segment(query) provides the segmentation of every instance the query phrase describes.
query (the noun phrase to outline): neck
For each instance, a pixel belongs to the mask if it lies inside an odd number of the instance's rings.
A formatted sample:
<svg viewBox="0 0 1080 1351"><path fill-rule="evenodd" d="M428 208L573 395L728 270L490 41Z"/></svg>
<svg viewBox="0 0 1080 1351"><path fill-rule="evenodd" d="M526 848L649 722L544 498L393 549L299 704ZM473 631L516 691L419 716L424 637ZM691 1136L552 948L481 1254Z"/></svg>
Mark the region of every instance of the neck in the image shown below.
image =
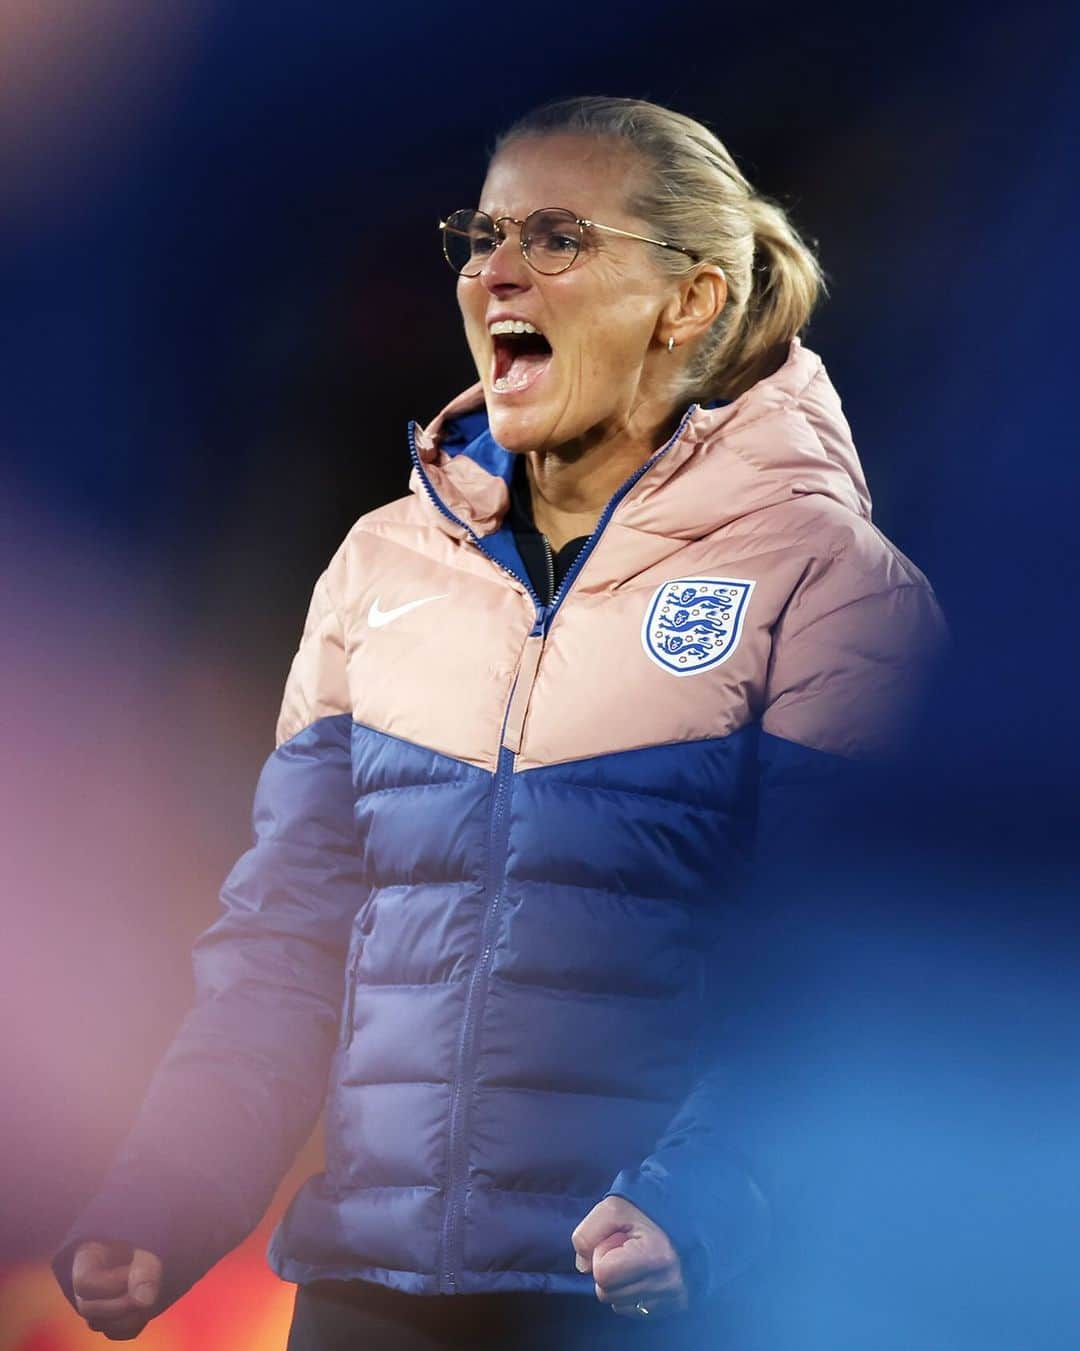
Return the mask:
<svg viewBox="0 0 1080 1351"><path fill-rule="evenodd" d="M537 527L548 539L553 549L558 550L569 540L592 533L603 509L613 494L673 433L681 415L673 412L645 431L633 435L625 428L618 437L602 436L526 453L526 464L534 519Z"/></svg>

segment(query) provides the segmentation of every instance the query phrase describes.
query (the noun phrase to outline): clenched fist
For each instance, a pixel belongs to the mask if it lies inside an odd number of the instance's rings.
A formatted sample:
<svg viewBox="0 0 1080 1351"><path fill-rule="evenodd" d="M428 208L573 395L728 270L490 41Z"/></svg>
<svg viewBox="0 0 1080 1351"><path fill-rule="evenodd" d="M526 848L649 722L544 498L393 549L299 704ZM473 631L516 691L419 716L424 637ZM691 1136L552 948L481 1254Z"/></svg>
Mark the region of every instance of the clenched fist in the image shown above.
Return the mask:
<svg viewBox="0 0 1080 1351"><path fill-rule="evenodd" d="M136 1337L158 1310L163 1271L163 1263L154 1253L117 1241L94 1240L81 1243L73 1255L72 1282L76 1307L91 1329L105 1334L109 1339L124 1340Z"/></svg>
<svg viewBox="0 0 1080 1351"><path fill-rule="evenodd" d="M611 1304L614 1312L636 1318L680 1312L688 1308L688 1293L684 1284L680 1259L664 1230L627 1199L617 1196L604 1197L574 1229L571 1238L579 1271L592 1271L598 1301Z"/></svg>

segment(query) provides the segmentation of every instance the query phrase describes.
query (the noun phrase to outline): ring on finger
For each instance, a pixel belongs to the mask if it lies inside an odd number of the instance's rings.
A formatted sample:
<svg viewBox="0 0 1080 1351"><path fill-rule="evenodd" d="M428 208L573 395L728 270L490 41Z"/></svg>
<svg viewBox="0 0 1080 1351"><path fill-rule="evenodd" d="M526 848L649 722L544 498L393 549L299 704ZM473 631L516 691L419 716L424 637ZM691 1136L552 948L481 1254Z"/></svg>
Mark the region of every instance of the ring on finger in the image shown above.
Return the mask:
<svg viewBox="0 0 1080 1351"><path fill-rule="evenodd" d="M639 1301L633 1304L627 1303L619 1303L612 1301L610 1306L616 1314L633 1317L638 1319L654 1315L654 1310L646 1301Z"/></svg>

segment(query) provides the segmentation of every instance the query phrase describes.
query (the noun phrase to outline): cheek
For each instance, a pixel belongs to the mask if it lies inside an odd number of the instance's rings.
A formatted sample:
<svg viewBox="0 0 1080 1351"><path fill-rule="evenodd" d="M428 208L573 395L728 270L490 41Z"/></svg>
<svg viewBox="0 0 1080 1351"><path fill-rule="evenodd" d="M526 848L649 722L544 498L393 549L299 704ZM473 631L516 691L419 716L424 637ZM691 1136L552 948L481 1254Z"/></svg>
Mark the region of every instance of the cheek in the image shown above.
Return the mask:
<svg viewBox="0 0 1080 1351"><path fill-rule="evenodd" d="M486 335L482 321L478 320L467 312L463 312L464 330L466 343L474 360L478 366L484 360Z"/></svg>
<svg viewBox="0 0 1080 1351"><path fill-rule="evenodd" d="M655 296L623 275L614 279L580 308L576 336L579 350L578 367L583 376L600 379L620 385L640 378L641 364L652 340L657 309Z"/></svg>
<svg viewBox="0 0 1080 1351"><path fill-rule="evenodd" d="M640 377L641 363L651 332L651 325L629 323L596 322L590 322L582 336L578 367L582 380L602 392L616 393L629 384L635 384Z"/></svg>
<svg viewBox="0 0 1080 1351"><path fill-rule="evenodd" d="M483 327L483 300L476 295L475 288L465 279L460 279L457 288L457 302L467 335L470 341Z"/></svg>

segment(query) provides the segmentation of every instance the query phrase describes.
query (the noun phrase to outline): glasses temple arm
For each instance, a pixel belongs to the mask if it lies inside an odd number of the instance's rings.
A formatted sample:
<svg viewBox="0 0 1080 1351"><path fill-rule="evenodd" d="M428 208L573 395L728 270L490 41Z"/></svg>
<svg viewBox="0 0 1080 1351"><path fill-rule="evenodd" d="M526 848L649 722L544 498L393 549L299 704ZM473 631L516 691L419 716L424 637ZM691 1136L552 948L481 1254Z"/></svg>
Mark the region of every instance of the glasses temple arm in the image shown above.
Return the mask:
<svg viewBox="0 0 1080 1351"><path fill-rule="evenodd" d="M696 262L700 261L699 255L691 251L669 242L648 237L604 224L588 219L580 219L579 224L611 233L656 245L668 249L680 252L689 257Z"/></svg>

